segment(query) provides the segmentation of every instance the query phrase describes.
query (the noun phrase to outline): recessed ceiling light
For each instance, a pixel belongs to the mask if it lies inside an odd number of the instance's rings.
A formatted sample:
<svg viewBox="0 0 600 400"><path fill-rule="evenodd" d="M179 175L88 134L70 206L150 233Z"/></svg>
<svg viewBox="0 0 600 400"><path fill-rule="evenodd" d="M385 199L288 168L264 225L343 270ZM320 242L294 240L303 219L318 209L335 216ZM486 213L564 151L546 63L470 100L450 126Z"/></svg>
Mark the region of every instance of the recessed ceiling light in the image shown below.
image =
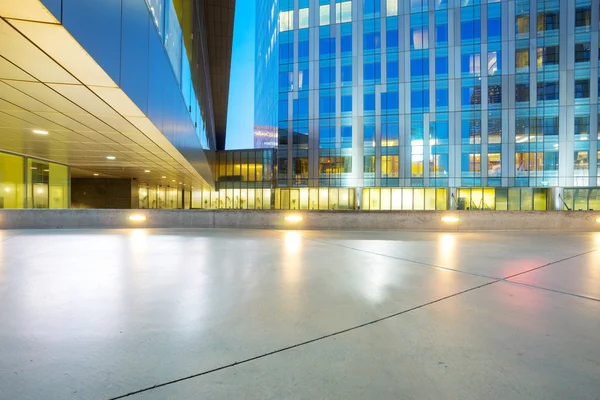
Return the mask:
<svg viewBox="0 0 600 400"><path fill-rule="evenodd" d="M5 190L4 188L5 192L10 192L10 188L5 188Z"/></svg>
<svg viewBox="0 0 600 400"><path fill-rule="evenodd" d="M172 180L172 182L176 182L176 180Z"/></svg>
<svg viewBox="0 0 600 400"><path fill-rule="evenodd" d="M114 156L107 156L106 159L111 160L116 160L116 157Z"/></svg>
<svg viewBox="0 0 600 400"><path fill-rule="evenodd" d="M166 179L166 176L163 176L160 178L165 179Z"/></svg>
<svg viewBox="0 0 600 400"><path fill-rule="evenodd" d="M48 131L39 129L36 129L32 130L33 133L41 135L48 135L49 133Z"/></svg>
<svg viewBox="0 0 600 400"><path fill-rule="evenodd" d="M35 167L31 167L32 170L36 170L39 168Z"/></svg>
<svg viewBox="0 0 600 400"><path fill-rule="evenodd" d="M150 173L152 171L148 170L143 171L146 173Z"/></svg>
<svg viewBox="0 0 600 400"><path fill-rule="evenodd" d="M182 182L179 182L179 184L182 184Z"/></svg>
<svg viewBox="0 0 600 400"><path fill-rule="evenodd" d="M95 176L99 176L99 174L97 173L92 174Z"/></svg>
<svg viewBox="0 0 600 400"><path fill-rule="evenodd" d="M42 171L46 172L49 172L49 169L45 169Z"/></svg>

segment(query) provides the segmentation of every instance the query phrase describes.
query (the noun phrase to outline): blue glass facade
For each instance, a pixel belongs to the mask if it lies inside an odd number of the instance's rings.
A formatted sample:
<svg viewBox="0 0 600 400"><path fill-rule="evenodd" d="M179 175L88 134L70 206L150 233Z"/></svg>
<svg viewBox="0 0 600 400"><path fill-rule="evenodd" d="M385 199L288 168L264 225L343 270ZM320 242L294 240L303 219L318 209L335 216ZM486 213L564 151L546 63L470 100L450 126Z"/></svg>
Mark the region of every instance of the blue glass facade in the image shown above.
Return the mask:
<svg viewBox="0 0 600 400"><path fill-rule="evenodd" d="M198 151L214 149L215 138L209 111L202 109L210 107L196 95L188 54L183 41L182 31L173 0L41 0L45 5L82 46L150 119L154 124L180 151L193 160L199 157Z"/></svg>
<svg viewBox="0 0 600 400"><path fill-rule="evenodd" d="M257 15L256 24L256 54L255 79L254 144L256 148L271 148L277 146L277 124L278 80L272 78L279 76L279 37L277 28L278 14L278 0L256 0L256 11ZM281 76L279 80L288 78L285 76Z"/></svg>
<svg viewBox="0 0 600 400"><path fill-rule="evenodd" d="M586 188L600 186L598 78L598 40L599 2L589 0L258 0L258 27L278 16L275 32L257 29L257 45L260 56L257 62L257 116L277 118L277 184L278 188L329 187L374 188L448 188L449 203L460 190L494 188L509 201L510 193L530 193L532 198L543 188ZM277 73L265 73L265 54L268 61L277 60ZM277 97L276 110L259 102Z"/></svg>

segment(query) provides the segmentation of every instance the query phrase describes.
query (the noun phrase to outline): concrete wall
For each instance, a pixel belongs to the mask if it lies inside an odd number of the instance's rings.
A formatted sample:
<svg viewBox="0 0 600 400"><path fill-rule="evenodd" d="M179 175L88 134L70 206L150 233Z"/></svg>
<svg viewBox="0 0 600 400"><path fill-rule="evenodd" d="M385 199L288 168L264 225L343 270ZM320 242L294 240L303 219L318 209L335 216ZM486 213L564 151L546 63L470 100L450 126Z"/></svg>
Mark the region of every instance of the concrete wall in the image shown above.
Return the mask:
<svg viewBox="0 0 600 400"><path fill-rule="evenodd" d="M0 210L0 228L7 229L40 228L127 228L135 227L156 228L240 228L285 229L346 230L413 230L436 231L526 230L531 231L561 230L566 231L600 231L600 212L533 211L529 212L522 211L510 212L477 211L449 212L424 211L386 212L348 211L294 212L270 210L218 210L102 210L90 209L72 210ZM285 216L298 215L303 217L301 222L294 223L285 221ZM128 219L133 215L144 215L147 219L141 222L133 222ZM443 222L441 218L449 216L457 217L459 222L451 223Z"/></svg>
<svg viewBox="0 0 600 400"><path fill-rule="evenodd" d="M124 209L137 208L139 204L137 192L137 182L127 179L110 179L96 178L92 179L86 178L73 178L71 181L71 208L96 209Z"/></svg>

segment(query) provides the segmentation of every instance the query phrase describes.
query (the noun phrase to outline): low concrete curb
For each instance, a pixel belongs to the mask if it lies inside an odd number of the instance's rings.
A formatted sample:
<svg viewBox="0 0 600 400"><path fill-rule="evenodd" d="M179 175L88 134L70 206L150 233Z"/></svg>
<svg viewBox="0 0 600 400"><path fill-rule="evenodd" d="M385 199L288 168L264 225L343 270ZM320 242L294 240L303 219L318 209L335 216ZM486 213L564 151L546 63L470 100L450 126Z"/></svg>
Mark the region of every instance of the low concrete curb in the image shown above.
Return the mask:
<svg viewBox="0 0 600 400"><path fill-rule="evenodd" d="M499 230L554 231L600 231L600 212L586 211L409 211L301 211L275 210L130 210L71 209L67 210L0 210L0 229L66 229L89 228L130 228L134 227L157 228L227 228L250 229L303 229L326 230L412 230L435 231L495 231ZM291 215L302 217L301 221L294 222L285 220ZM146 220L132 221L131 216L141 216Z"/></svg>

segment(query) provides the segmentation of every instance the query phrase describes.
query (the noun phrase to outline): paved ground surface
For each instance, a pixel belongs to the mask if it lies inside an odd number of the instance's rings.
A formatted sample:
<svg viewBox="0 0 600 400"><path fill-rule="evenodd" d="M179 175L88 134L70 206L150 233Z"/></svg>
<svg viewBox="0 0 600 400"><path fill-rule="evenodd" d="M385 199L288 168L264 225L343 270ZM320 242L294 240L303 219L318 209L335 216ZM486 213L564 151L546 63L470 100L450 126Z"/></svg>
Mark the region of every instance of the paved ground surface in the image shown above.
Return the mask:
<svg viewBox="0 0 600 400"><path fill-rule="evenodd" d="M600 234L526 233L318 232L227 230L89 230L81 231L0 231L0 398L5 399L317 399L600 399Z"/></svg>

